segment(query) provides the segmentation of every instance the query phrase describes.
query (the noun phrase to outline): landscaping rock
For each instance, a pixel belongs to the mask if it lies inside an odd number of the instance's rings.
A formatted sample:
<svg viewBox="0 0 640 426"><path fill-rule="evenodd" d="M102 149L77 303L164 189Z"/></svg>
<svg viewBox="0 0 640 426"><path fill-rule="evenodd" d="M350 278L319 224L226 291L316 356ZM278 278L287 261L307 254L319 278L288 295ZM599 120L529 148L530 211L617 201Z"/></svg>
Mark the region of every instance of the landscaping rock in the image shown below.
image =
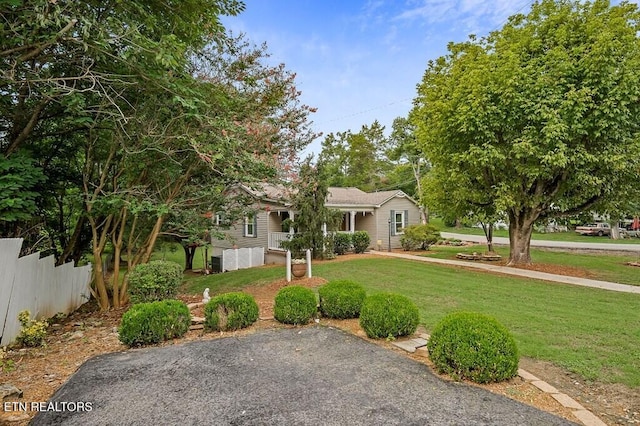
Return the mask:
<svg viewBox="0 0 640 426"><path fill-rule="evenodd" d="M2 396L2 400L6 399L7 398L22 398L23 394L22 390L11 384L5 383L7 384L0 384L0 396Z"/></svg>

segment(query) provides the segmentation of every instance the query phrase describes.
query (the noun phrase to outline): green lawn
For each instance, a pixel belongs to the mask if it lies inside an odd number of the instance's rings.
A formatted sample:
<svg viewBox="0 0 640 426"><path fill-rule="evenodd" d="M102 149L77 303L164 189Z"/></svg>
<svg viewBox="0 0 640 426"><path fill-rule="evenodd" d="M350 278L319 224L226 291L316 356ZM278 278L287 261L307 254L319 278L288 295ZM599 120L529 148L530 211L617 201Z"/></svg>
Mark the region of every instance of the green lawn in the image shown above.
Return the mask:
<svg viewBox="0 0 640 426"><path fill-rule="evenodd" d="M329 279L349 279L362 283L370 294L383 291L392 291L409 297L419 306L422 324L429 330L449 312L460 310L476 311L494 316L510 330L516 338L521 355L551 361L579 374L587 379L623 384L640 388L640 295L613 292L491 274L397 259L371 258L343 262L330 262L314 265L314 275ZM214 293L238 289L251 284L265 283L284 277L284 268L280 266L269 266L203 277L190 278L185 284L185 290L200 294L206 286Z"/></svg>
<svg viewBox="0 0 640 426"><path fill-rule="evenodd" d="M565 251L538 249L531 248L531 255L534 263L562 265L590 272L590 278L600 280L632 285L640 285L640 268L626 265L625 262L640 262L640 254L631 253L627 255L614 255L595 253L576 253ZM445 259L455 259L456 253L486 252L486 245L478 245L461 247L447 246L438 246L434 245L426 252L424 256ZM509 248L497 246L494 250L507 259L509 255Z"/></svg>
<svg viewBox="0 0 640 426"><path fill-rule="evenodd" d="M566 232L542 233L533 231L532 236L533 240L561 241L576 242L604 243L623 244L636 244L640 245L640 238L633 238L614 240L606 236L601 237L593 236L586 236L580 235L572 231ZM440 218L432 218L429 223L436 227L438 231L468 235L479 235L483 236L484 232L481 228L465 227L458 228L454 227L446 227ZM508 230L494 230L494 237L509 237Z"/></svg>

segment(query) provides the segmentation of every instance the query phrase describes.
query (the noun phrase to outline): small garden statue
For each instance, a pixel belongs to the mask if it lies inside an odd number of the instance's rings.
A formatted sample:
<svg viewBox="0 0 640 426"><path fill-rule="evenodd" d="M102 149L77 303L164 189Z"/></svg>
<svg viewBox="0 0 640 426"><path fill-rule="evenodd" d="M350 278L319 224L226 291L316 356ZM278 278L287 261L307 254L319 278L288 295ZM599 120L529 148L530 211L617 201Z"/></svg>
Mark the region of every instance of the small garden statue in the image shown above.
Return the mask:
<svg viewBox="0 0 640 426"><path fill-rule="evenodd" d="M206 288L203 293L203 296L202 303L206 304L207 303L210 301L209 290L209 288Z"/></svg>

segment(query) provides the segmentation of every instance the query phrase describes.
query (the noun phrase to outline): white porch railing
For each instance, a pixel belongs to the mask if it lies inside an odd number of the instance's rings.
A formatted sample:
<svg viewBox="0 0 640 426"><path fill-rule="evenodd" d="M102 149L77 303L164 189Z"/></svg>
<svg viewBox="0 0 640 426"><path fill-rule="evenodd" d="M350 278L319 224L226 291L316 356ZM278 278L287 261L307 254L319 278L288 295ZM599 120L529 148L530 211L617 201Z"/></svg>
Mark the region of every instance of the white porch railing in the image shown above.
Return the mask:
<svg viewBox="0 0 640 426"><path fill-rule="evenodd" d="M271 232L269 235L269 249L274 250L280 250L284 251L279 244L283 241L287 241L291 238L291 234L287 232Z"/></svg>

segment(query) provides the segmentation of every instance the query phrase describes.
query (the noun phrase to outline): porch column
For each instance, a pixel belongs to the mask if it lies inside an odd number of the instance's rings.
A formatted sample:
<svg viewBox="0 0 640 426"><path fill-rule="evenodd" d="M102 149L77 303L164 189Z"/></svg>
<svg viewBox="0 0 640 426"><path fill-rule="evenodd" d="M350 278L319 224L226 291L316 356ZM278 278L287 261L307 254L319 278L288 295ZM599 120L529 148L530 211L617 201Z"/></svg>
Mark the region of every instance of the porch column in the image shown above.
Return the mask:
<svg viewBox="0 0 640 426"><path fill-rule="evenodd" d="M350 222L349 231L352 233L356 232L355 231L355 221L356 213L355 211L351 211L350 214Z"/></svg>
<svg viewBox="0 0 640 426"><path fill-rule="evenodd" d="M267 243L267 250L269 250L270 249L272 245L270 229L270 217L271 211L269 210L265 212L267 213L266 223L266 227Z"/></svg>
<svg viewBox="0 0 640 426"><path fill-rule="evenodd" d="M289 210L288 212L289 216L289 218L291 221L295 221L294 220L295 213L293 211ZM292 235L295 233L295 230L293 226L290 226L289 229L289 234Z"/></svg>

